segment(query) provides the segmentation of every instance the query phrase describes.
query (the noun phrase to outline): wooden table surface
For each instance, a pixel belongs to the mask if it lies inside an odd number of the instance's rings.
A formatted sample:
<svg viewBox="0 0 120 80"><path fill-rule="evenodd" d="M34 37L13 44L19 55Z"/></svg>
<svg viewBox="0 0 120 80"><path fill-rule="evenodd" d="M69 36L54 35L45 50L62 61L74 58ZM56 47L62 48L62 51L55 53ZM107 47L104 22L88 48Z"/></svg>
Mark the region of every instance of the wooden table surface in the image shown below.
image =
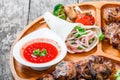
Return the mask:
<svg viewBox="0 0 120 80"><path fill-rule="evenodd" d="M12 76L9 65L9 54L11 46L14 40L26 26L27 25L31 22L36 18L40 16L45 12L47 11L51 11L56 4L61 3L65 5L77 3L88 1L101 1L99 0L0 0L0 80L13 80L12 77Z"/></svg>

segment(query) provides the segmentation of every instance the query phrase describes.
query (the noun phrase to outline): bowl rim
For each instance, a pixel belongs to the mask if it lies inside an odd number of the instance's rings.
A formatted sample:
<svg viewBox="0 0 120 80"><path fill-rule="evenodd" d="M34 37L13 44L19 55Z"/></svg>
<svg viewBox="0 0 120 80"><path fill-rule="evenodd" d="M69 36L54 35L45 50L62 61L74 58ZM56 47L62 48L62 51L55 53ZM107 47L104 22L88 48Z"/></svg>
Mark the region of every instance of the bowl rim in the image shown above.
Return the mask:
<svg viewBox="0 0 120 80"><path fill-rule="evenodd" d="M45 63L39 63L41 64L37 63L33 63L26 60L22 58L21 54L20 56L20 51L19 51L21 47L21 46L27 42L29 41L26 41L22 44L21 43L25 40L26 36L21 39L17 42L13 48L13 57L20 63L26 66L31 67L41 68L44 67L48 67L58 63L59 62L66 56L67 52L67 48L65 42L58 36L57 35L57 34L52 31L51 30L47 28L42 28L44 29L40 29L33 32L27 35L28 36L32 34L33 34L38 31L40 33L46 31L46 32L50 32L51 34L48 35L52 35L55 37L53 38L54 37L50 38L46 37L47 36L41 37L37 37L40 38L45 38L50 39L56 42L57 42L61 49L61 51L57 57L50 61ZM17 54L15 53L18 52ZM32 39L34 39L33 37Z"/></svg>

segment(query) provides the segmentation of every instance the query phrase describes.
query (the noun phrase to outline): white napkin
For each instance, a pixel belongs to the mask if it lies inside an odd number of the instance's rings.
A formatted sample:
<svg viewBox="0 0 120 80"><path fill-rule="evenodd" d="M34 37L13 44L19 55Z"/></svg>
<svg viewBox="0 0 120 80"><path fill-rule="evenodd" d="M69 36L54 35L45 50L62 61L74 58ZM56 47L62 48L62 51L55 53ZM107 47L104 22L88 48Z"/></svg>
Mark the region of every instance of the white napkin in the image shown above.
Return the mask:
<svg viewBox="0 0 120 80"><path fill-rule="evenodd" d="M55 16L49 12L46 12L43 16L46 22L50 28L50 29L56 33L65 41L70 32L72 31L75 26L80 25L79 23L71 23L62 19L59 18Z"/></svg>

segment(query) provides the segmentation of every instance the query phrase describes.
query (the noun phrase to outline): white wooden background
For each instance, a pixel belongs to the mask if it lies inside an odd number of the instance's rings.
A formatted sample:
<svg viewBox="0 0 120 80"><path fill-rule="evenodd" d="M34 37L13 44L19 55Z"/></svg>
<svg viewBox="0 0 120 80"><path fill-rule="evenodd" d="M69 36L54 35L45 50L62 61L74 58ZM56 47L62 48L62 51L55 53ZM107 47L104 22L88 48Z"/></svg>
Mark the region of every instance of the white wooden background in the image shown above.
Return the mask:
<svg viewBox="0 0 120 80"><path fill-rule="evenodd" d="M9 66L9 54L11 46L15 38L19 35L20 31L24 29L28 23L29 24L31 22L36 18L42 15L43 13L47 11L51 11L56 4L61 3L65 5L77 3L88 1L100 1L98 0L0 0L0 80L13 80L12 77L12 76ZM111 0L107 0L109 1ZM119 1L120 1L120 0L117 0Z"/></svg>

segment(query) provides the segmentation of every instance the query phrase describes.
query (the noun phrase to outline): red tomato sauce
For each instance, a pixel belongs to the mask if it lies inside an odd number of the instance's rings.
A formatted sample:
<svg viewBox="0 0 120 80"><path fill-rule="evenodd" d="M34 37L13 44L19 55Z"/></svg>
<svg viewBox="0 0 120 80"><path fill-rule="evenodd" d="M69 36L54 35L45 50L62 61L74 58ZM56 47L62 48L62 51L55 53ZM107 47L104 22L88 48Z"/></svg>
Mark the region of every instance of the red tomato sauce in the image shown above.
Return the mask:
<svg viewBox="0 0 120 80"><path fill-rule="evenodd" d="M29 45L25 47L23 45L22 51L23 57L28 61L34 63L45 63L50 61L54 59L54 57L55 59L58 54L58 51L56 47L53 45L49 43L45 42L35 42L31 44L29 44ZM33 51L37 49L42 50L42 49L46 49L47 50L47 54L44 56L37 56L33 55Z"/></svg>

